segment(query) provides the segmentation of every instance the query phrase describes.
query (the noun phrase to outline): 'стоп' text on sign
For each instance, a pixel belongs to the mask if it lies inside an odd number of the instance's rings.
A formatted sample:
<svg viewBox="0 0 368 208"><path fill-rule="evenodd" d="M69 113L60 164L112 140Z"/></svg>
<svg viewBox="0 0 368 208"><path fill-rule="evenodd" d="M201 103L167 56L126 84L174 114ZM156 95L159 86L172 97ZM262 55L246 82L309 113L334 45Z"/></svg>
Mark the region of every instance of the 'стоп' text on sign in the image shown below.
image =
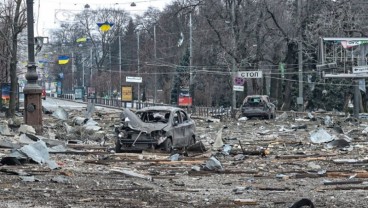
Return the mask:
<svg viewBox="0 0 368 208"><path fill-rule="evenodd" d="M262 78L262 71L239 71L241 72L237 72L237 77L248 78Z"/></svg>

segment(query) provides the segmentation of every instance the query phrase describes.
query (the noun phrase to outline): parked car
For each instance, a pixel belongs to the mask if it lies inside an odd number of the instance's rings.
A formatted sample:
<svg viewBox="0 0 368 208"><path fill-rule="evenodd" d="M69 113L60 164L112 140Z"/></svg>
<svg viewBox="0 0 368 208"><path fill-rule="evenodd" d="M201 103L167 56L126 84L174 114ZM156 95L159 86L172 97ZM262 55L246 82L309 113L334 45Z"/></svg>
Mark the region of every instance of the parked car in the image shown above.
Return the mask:
<svg viewBox="0 0 368 208"><path fill-rule="evenodd" d="M123 109L122 124L118 127L114 129L117 135L115 148L116 152L119 152L133 150L142 150L150 148L158 148L166 152L171 152L171 150L178 148L184 148L195 143L195 123L182 108L164 106L157 106L153 107L147 107L137 111L135 113L128 109Z"/></svg>
<svg viewBox="0 0 368 208"><path fill-rule="evenodd" d="M242 115L249 118L254 117L261 117L269 119L273 119L276 115L275 110L275 106L272 102L271 104L269 97L266 95L250 95L245 98L241 107Z"/></svg>

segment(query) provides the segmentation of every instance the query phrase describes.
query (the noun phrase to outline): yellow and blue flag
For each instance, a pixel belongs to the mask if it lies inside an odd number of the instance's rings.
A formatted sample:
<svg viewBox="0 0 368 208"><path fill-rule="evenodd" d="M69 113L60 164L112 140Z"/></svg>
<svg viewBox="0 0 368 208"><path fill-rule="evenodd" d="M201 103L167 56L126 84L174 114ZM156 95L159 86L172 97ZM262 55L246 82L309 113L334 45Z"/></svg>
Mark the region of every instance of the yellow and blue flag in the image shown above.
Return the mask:
<svg viewBox="0 0 368 208"><path fill-rule="evenodd" d="M105 32L109 30L110 30L110 28L115 24L111 23L110 23L106 21L107 22L101 23L97 23L97 24L101 31Z"/></svg>
<svg viewBox="0 0 368 208"><path fill-rule="evenodd" d="M63 65L63 64L67 64L69 61L69 56L61 55L58 57L58 64Z"/></svg>

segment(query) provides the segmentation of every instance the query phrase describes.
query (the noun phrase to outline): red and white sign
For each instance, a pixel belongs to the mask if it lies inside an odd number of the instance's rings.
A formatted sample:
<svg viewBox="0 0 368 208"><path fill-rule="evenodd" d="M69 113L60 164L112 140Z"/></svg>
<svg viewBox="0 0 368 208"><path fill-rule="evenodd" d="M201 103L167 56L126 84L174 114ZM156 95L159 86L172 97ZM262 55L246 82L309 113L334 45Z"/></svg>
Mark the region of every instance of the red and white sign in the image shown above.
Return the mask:
<svg viewBox="0 0 368 208"><path fill-rule="evenodd" d="M179 97L178 100L178 105L181 106L191 106L192 104L192 97Z"/></svg>

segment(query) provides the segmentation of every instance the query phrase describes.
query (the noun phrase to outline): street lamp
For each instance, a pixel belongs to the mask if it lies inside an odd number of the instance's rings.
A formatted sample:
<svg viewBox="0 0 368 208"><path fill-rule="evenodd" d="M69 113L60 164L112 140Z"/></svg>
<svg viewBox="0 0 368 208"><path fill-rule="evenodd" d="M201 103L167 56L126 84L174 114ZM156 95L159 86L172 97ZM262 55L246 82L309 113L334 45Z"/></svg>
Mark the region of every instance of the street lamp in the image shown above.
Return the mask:
<svg viewBox="0 0 368 208"><path fill-rule="evenodd" d="M27 20L28 42L28 61L26 77L27 83L24 88L25 100L25 107L24 120L26 124L32 126L36 131L38 133L42 132L42 105L41 98L42 88L37 84L38 76L36 71L35 56L34 46L35 44L34 35L33 4L33 0L26 0L27 8Z"/></svg>

